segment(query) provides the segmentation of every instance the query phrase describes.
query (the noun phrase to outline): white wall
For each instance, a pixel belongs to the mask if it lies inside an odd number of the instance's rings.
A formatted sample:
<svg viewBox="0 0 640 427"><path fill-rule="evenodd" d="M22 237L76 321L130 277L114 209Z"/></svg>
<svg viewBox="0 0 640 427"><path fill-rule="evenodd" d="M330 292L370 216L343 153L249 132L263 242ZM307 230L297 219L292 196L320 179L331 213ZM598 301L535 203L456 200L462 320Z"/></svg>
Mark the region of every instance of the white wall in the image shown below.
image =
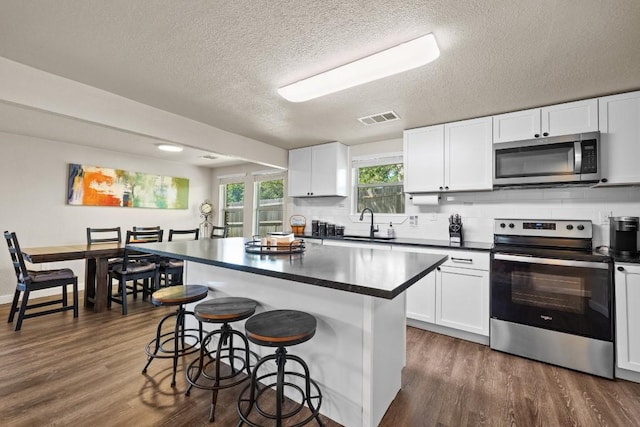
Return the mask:
<svg viewBox="0 0 640 427"><path fill-rule="evenodd" d="M493 219L506 217L523 218L585 219L594 222L594 245L609 245L608 225L601 223L601 216L620 216L625 215L640 216L640 187L574 188L506 190L483 192L459 193L444 193L438 207L414 206L407 198L405 215L391 216L375 215L382 234L386 233L390 219L394 222L395 233L399 237L448 240L448 216L458 212L463 218L465 239L470 241L491 242L493 237ZM346 226L346 234L368 234L368 214L365 222L360 222L352 209L352 198L305 198L289 199L289 213L303 215L308 219L306 232L310 233L310 221L316 219ZM350 157L380 153L402 152L402 138L350 147ZM408 215L418 215L418 227L410 227Z"/></svg>
<svg viewBox="0 0 640 427"><path fill-rule="evenodd" d="M55 141L22 136L0 132L0 179L2 183L0 218L0 229L16 232L21 246L26 247L82 243L86 241L86 227L104 227L121 226L123 231L135 226L162 226L166 231L170 228L194 228L200 223L198 208L203 199L211 198L211 182L212 170L179 163L141 157ZM189 208L185 210L171 210L132 208L71 206L66 204L68 163L80 163L169 176L189 178ZM15 277L7 251L3 248L4 255L0 255L0 303L8 302L15 289ZM36 265L34 269L71 267L77 275L80 282L84 282L84 261L72 261L71 262Z"/></svg>

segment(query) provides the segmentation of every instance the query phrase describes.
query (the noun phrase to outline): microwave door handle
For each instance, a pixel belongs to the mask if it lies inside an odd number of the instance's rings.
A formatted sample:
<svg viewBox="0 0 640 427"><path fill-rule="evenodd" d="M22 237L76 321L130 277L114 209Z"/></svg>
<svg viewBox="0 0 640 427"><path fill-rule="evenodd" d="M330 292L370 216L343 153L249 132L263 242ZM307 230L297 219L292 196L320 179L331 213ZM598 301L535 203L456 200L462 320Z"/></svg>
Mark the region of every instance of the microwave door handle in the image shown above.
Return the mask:
<svg viewBox="0 0 640 427"><path fill-rule="evenodd" d="M576 174L580 174L582 169L582 145L581 141L575 141L574 144L574 173Z"/></svg>

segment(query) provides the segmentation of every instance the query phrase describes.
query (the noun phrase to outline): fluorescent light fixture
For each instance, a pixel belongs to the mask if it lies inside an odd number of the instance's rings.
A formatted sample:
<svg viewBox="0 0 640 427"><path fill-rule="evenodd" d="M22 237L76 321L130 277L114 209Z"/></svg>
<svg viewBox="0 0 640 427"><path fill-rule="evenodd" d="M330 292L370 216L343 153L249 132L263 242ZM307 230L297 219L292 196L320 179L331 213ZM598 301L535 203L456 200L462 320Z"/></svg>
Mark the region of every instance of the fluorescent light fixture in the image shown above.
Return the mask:
<svg viewBox="0 0 640 427"><path fill-rule="evenodd" d="M181 152L183 151L183 147L175 145L169 144L159 144L158 143L157 148L163 151L172 152Z"/></svg>
<svg viewBox="0 0 640 427"><path fill-rule="evenodd" d="M280 95L291 102L302 102L382 78L422 66L438 58L440 54L434 35L431 33L423 36L331 70L277 89Z"/></svg>

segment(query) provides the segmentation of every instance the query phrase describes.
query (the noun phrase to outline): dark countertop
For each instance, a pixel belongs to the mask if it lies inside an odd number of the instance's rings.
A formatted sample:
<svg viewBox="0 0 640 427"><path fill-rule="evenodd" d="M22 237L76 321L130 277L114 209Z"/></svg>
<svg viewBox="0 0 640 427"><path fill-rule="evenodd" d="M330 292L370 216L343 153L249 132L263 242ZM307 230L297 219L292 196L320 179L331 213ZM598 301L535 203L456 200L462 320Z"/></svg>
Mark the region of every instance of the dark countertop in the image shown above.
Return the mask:
<svg viewBox="0 0 640 427"><path fill-rule="evenodd" d="M132 244L126 246L141 251L220 267L227 268L304 283L387 299L393 299L447 260L448 256L417 253L397 252L362 248L327 246L307 243L305 252L301 254L273 254L263 255L246 253L244 244L248 239L238 238L226 239L205 239L194 241L179 241L158 243Z"/></svg>
<svg viewBox="0 0 640 427"><path fill-rule="evenodd" d="M390 239L379 239L345 237L331 236L313 236L308 234L297 236L297 237L313 239L339 240L368 243L376 243L396 245L431 247L462 250L483 251L490 251L494 243L480 242L464 241L462 245L451 245L448 240L421 239L415 238L405 238L401 237Z"/></svg>

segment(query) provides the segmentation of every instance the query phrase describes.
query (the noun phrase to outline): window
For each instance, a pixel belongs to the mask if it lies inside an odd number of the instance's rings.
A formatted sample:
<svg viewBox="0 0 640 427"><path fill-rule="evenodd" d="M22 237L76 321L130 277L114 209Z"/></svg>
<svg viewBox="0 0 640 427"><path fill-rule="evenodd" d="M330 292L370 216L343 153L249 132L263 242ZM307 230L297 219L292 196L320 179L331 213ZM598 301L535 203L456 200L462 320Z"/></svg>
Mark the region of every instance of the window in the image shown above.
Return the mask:
<svg viewBox="0 0 640 427"><path fill-rule="evenodd" d="M223 225L227 227L228 231L228 237L239 237L243 236L243 221L244 193L245 187L244 183L231 183L221 185L221 192L224 196L223 217Z"/></svg>
<svg viewBox="0 0 640 427"><path fill-rule="evenodd" d="M254 226L255 234L263 236L271 232L278 232L283 231L284 199L284 178L269 180L255 182L255 193L256 197L255 206Z"/></svg>
<svg viewBox="0 0 640 427"><path fill-rule="evenodd" d="M389 214L405 212L405 200L403 186L404 165L401 156L390 156L382 158L353 161L354 179L355 186L354 191L355 208L358 213L368 207L376 213L384 213Z"/></svg>

